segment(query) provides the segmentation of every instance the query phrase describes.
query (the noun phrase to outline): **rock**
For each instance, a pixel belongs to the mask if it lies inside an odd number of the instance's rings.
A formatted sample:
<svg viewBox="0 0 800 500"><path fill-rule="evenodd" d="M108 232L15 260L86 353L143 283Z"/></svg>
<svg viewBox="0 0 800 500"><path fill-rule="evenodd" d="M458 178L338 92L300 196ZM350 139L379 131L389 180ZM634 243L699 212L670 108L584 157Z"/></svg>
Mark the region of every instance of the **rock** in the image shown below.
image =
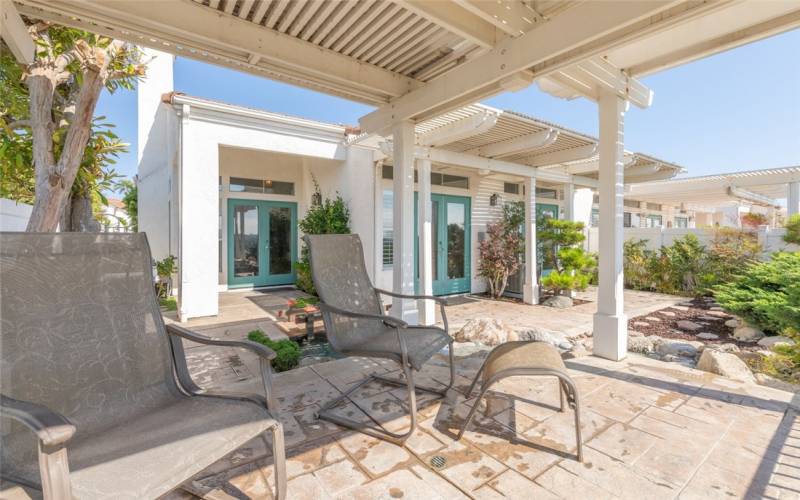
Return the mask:
<svg viewBox="0 0 800 500"><path fill-rule="evenodd" d="M658 311L658 313L668 317L676 317L676 313L671 311Z"/></svg>
<svg viewBox="0 0 800 500"><path fill-rule="evenodd" d="M720 310L708 310L710 311L706 311L706 315L718 318L726 318L730 317L730 314Z"/></svg>
<svg viewBox="0 0 800 500"><path fill-rule="evenodd" d="M664 340L660 337L656 336L647 336L636 337L628 336L628 351L643 354L654 353L656 346Z"/></svg>
<svg viewBox="0 0 800 500"><path fill-rule="evenodd" d="M698 346L702 343L691 341L679 341L667 339L663 339L665 340L656 347L657 352L663 356L670 355L688 357L693 357L696 355Z"/></svg>
<svg viewBox="0 0 800 500"><path fill-rule="evenodd" d="M705 349L696 366L697 369L713 373L744 382L755 382L755 378L750 370L747 366L740 358L733 354L711 349Z"/></svg>
<svg viewBox="0 0 800 500"><path fill-rule="evenodd" d="M564 333L537 328L532 328L527 330L517 332L515 340L528 340L533 341L546 342L556 346L568 341L567 337Z"/></svg>
<svg viewBox="0 0 800 500"><path fill-rule="evenodd" d="M685 320L681 320L677 322L677 327L683 330L694 332L702 328L702 326L698 324L691 321Z"/></svg>
<svg viewBox="0 0 800 500"><path fill-rule="evenodd" d="M630 338L631 337L643 337L644 335L643 333L635 330L629 330L628 334Z"/></svg>
<svg viewBox="0 0 800 500"><path fill-rule="evenodd" d="M687 312L689 309L689 307L678 305L674 305L676 306L672 306L672 310L673 309L683 312Z"/></svg>
<svg viewBox="0 0 800 500"><path fill-rule="evenodd" d="M666 354L661 357L661 360L667 362L677 362L681 361L681 357L671 354Z"/></svg>
<svg viewBox="0 0 800 500"><path fill-rule="evenodd" d="M697 338L699 338L705 340L716 340L720 337L718 335L708 332L702 332L698 334L697 333Z"/></svg>
<svg viewBox="0 0 800 500"><path fill-rule="evenodd" d="M793 345L794 341L788 337L782 336L765 336L757 342L759 346L770 348L774 347L778 345Z"/></svg>
<svg viewBox="0 0 800 500"><path fill-rule="evenodd" d="M730 353L735 353L741 351L739 347L735 344L731 343L726 343L722 344L718 344L708 345L706 349L711 349L723 352Z"/></svg>
<svg viewBox="0 0 800 500"><path fill-rule="evenodd" d="M709 308L709 311L722 312L724 312L724 309L720 306L716 305L718 306L713 306Z"/></svg>
<svg viewBox="0 0 800 500"><path fill-rule="evenodd" d="M724 325L727 327L734 328L738 327L741 324L739 320L735 318L734 318L726 321L725 321Z"/></svg>
<svg viewBox="0 0 800 500"><path fill-rule="evenodd" d="M650 324L646 322L640 321L634 321L633 323L633 327L650 327Z"/></svg>
<svg viewBox="0 0 800 500"><path fill-rule="evenodd" d="M735 339L746 342L755 342L760 339L764 337L764 333L756 328L747 325L743 325L736 328L735 329L732 335Z"/></svg>
<svg viewBox="0 0 800 500"><path fill-rule="evenodd" d="M680 302L676 305L680 306L687 307L692 307L695 305L690 301L682 301L684 302Z"/></svg>
<svg viewBox="0 0 800 500"><path fill-rule="evenodd" d="M794 393L800 392L800 385L789 383L762 373L755 373L756 381L761 385Z"/></svg>
<svg viewBox="0 0 800 500"><path fill-rule="evenodd" d="M570 297L559 295L553 296L546 299L542 302L542 305L558 308L568 308L573 306L574 304L573 300Z"/></svg>
<svg viewBox="0 0 800 500"><path fill-rule="evenodd" d="M720 317L714 316L704 315L702 315L697 317L697 319L705 321L720 321L721 319Z"/></svg>
<svg viewBox="0 0 800 500"><path fill-rule="evenodd" d="M661 320L662 319L655 316L648 316L644 318L646 321L655 322L660 322Z"/></svg>
<svg viewBox="0 0 800 500"><path fill-rule="evenodd" d="M475 342L489 346L493 346L518 339L518 334L502 321L496 319L480 318L469 320L455 335L455 340L459 342Z"/></svg>
<svg viewBox="0 0 800 500"><path fill-rule="evenodd" d="M559 343L558 346L560 349L569 350L573 348L573 344L567 341L566 341Z"/></svg>

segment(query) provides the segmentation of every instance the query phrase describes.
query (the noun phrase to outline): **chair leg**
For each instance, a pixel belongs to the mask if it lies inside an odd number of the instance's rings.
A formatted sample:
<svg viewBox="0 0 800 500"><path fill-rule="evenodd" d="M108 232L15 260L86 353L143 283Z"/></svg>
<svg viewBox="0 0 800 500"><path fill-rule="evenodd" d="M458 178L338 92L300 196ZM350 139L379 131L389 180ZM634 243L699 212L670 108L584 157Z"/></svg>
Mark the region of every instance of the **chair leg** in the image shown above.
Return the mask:
<svg viewBox="0 0 800 500"><path fill-rule="evenodd" d="M468 414L455 440L460 440L470 423L473 418L488 387L483 386L480 392ZM477 375L476 380L477 382Z"/></svg>
<svg viewBox="0 0 800 500"><path fill-rule="evenodd" d="M569 406L574 410L575 427L577 450L577 458L578 462L583 462L582 440L581 431L580 408L579 398L577 389L572 380L568 378L563 378L559 377L560 383L562 387L562 392L566 389Z"/></svg>
<svg viewBox="0 0 800 500"><path fill-rule="evenodd" d="M275 426L272 430L272 448L275 476L274 500L284 500L287 492L287 487L286 466L284 436L281 422L276 422Z"/></svg>
<svg viewBox="0 0 800 500"><path fill-rule="evenodd" d="M564 412L565 410L565 390L563 381L559 378L558 381L559 386L560 402L560 412Z"/></svg>

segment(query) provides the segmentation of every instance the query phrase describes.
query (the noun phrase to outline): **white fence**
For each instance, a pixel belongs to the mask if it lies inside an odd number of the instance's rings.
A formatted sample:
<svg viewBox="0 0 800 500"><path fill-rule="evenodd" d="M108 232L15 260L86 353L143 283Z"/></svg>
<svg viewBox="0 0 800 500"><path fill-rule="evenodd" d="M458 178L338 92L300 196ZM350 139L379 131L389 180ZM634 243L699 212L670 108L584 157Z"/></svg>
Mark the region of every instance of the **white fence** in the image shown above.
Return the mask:
<svg viewBox="0 0 800 500"><path fill-rule="evenodd" d="M682 238L689 234L694 234L703 245L708 245L713 238L713 229L693 228L624 228L624 234L625 240L645 240L649 250L656 250L663 246L670 246L674 240ZM785 228L773 228L762 227L757 230L758 238L766 254L784 250L793 251L800 251L800 246L787 244L783 239ZM584 243L586 250L590 252L598 252L598 228L594 227L586 230L586 239Z"/></svg>
<svg viewBox="0 0 800 500"><path fill-rule="evenodd" d="M28 221L32 212L32 206L27 204L19 203L8 199L0 198L0 231L25 231L27 226Z"/></svg>

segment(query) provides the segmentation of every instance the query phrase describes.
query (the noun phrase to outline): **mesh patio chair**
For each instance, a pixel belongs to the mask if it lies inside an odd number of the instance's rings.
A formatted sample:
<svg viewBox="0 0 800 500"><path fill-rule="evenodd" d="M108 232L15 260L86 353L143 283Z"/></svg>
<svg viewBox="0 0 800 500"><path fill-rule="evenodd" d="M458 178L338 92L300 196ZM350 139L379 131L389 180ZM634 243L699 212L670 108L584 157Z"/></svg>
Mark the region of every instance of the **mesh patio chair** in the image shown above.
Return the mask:
<svg viewBox="0 0 800 500"><path fill-rule="evenodd" d="M154 290L149 247L144 234L32 233L0 233L0 293L2 318L0 380L0 472L6 480L41 491L45 499L142 499L162 496L249 441L271 431L276 483L275 497L284 498L286 487L282 426L273 413L277 410L271 389L270 361L276 353L254 342L211 339L173 325L165 328ZM245 348L260 356L265 395L207 393L194 384L189 375L181 338L202 344Z"/></svg>
<svg viewBox="0 0 800 500"><path fill-rule="evenodd" d="M306 235L304 239L309 248L313 282L321 301L319 305L322 312L328 339L333 349L345 355L390 359L401 365L405 380L398 380L373 374L357 383L342 395L325 404L318 413L319 418L386 440L401 443L416 430L416 389L444 396L454 383L453 341L449 334L445 309L446 301L439 297L398 294L373 287L366 270L362 246L359 236L352 235ZM367 427L362 423L335 414L331 410L345 399L359 405L348 396L370 380L407 388L411 427L406 433L392 433L367 412L368 417L380 428ZM385 315L381 295L420 300L432 300L439 304L444 327L426 326L410 326L402 320ZM450 379L445 389L415 386L413 372L418 371L434 355L447 345L449 351Z"/></svg>

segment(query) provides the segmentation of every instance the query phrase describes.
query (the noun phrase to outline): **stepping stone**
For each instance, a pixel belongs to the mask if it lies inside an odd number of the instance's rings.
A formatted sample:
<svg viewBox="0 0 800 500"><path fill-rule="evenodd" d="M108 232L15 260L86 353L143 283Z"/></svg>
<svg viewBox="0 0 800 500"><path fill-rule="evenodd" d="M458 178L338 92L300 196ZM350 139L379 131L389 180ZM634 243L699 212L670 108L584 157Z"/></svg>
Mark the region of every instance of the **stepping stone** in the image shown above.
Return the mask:
<svg viewBox="0 0 800 500"><path fill-rule="evenodd" d="M679 311L686 312L689 310L689 307L677 305L673 306L671 307Z"/></svg>
<svg viewBox="0 0 800 500"><path fill-rule="evenodd" d="M719 321L723 319L721 318L716 316L702 315L697 317L699 318L697 319L708 321Z"/></svg>
<svg viewBox="0 0 800 500"><path fill-rule="evenodd" d="M659 314L670 317L676 317L676 313L669 311L658 311Z"/></svg>
<svg viewBox="0 0 800 500"><path fill-rule="evenodd" d="M649 323L641 321L637 321L633 322L633 324L634 327L650 327L651 325Z"/></svg>
<svg viewBox="0 0 800 500"><path fill-rule="evenodd" d="M733 318L728 320L724 323L726 327L733 328L740 326L740 321L737 319Z"/></svg>
<svg viewBox="0 0 800 500"><path fill-rule="evenodd" d="M656 322L660 322L661 320L662 319L654 316L647 316L649 317L645 317L644 320L649 321Z"/></svg>
<svg viewBox="0 0 800 500"><path fill-rule="evenodd" d="M718 335L708 332L702 332L697 335L697 338L705 340L716 340L720 337Z"/></svg>
<svg viewBox="0 0 800 500"><path fill-rule="evenodd" d="M724 311L722 307L718 306L714 306L710 308L710 311L720 311L720 312Z"/></svg>
<svg viewBox="0 0 800 500"><path fill-rule="evenodd" d="M682 320L677 322L677 327L683 330L694 332L702 328L702 326L694 322L686 320Z"/></svg>
<svg viewBox="0 0 800 500"><path fill-rule="evenodd" d="M721 318L725 318L730 316L729 314L723 311L719 310L710 310L706 312L707 315Z"/></svg>

